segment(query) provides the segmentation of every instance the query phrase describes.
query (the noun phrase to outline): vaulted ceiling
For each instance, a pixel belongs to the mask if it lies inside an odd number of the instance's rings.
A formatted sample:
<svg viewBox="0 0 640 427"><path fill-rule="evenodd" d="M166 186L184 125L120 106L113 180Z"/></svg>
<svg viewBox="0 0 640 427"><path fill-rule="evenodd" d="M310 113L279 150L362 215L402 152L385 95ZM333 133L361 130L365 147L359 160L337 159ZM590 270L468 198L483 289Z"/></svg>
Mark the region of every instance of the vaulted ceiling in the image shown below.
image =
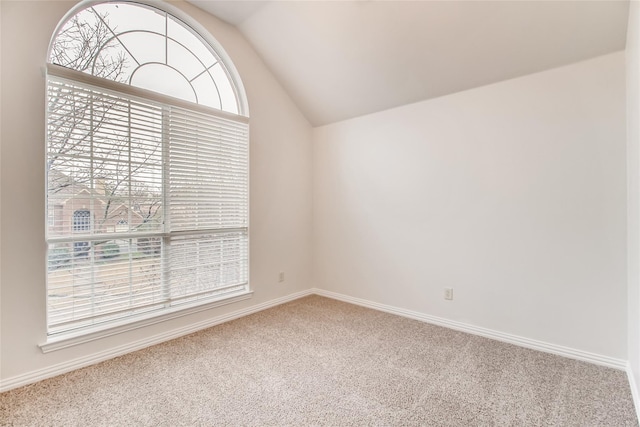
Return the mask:
<svg viewBox="0 0 640 427"><path fill-rule="evenodd" d="M254 47L313 126L319 126L560 66L624 49L629 1L570 1L548 0L526 1L455 1L224 1L186 0L236 26Z"/></svg>

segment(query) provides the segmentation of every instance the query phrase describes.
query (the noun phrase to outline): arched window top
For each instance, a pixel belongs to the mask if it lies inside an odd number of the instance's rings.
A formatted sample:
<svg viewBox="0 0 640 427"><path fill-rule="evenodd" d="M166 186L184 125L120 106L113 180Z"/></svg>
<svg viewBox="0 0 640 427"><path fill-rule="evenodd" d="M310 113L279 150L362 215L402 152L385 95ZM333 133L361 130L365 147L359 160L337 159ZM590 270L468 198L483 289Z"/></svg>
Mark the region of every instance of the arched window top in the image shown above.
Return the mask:
<svg viewBox="0 0 640 427"><path fill-rule="evenodd" d="M243 114L240 93L220 55L192 28L171 14L152 6L122 1L93 4L78 11L62 24L52 42L48 62L99 77L164 94L191 102L236 114Z"/></svg>

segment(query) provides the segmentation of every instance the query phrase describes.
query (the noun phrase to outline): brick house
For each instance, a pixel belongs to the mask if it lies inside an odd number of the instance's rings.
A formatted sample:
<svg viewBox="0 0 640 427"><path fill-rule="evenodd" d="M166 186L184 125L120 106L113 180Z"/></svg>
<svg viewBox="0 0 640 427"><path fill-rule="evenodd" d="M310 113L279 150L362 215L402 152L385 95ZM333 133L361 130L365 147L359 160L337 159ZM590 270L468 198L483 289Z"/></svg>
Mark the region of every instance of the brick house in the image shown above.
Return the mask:
<svg viewBox="0 0 640 427"><path fill-rule="evenodd" d="M143 201L134 200L130 208L125 198L109 193L101 180L95 180L94 189L76 181L61 172L49 172L49 187L58 189L48 200L48 207L47 228L50 236L68 236L72 234L127 233L142 226L145 222L145 217L140 213L147 209L141 210L147 198L142 197ZM89 248L89 242L75 241L65 246L76 255L86 255ZM110 245L118 244L120 253L125 253L131 250L127 240L112 240ZM135 239L133 250L137 249L149 244L148 239ZM99 255L102 254L102 249L98 247Z"/></svg>

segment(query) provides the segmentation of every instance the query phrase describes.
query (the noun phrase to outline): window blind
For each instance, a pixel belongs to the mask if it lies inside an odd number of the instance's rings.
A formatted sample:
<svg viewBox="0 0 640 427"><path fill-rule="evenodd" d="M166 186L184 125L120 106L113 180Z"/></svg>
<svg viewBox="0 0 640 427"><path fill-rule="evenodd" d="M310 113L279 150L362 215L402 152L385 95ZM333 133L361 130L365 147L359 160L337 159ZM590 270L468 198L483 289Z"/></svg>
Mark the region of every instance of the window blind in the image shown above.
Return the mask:
<svg viewBox="0 0 640 427"><path fill-rule="evenodd" d="M198 303L233 296L248 290L248 125L245 118L197 106L190 108L167 97L144 99L127 86L112 82L97 85L71 79L50 72L47 79L48 94L47 123L47 241L48 247L47 314L49 334L66 332L152 312L161 313L183 304Z"/></svg>

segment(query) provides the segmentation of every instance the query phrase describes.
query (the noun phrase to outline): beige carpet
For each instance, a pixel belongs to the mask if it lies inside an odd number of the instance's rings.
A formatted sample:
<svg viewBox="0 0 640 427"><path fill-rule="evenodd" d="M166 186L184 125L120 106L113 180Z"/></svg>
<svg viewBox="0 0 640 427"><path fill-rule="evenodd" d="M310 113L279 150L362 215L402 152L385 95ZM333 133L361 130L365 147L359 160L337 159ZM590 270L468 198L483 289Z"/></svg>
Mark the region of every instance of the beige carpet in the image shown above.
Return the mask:
<svg viewBox="0 0 640 427"><path fill-rule="evenodd" d="M636 426L637 422L625 373L518 347L319 297L312 296L163 344L0 395L0 424L22 426L337 426Z"/></svg>

